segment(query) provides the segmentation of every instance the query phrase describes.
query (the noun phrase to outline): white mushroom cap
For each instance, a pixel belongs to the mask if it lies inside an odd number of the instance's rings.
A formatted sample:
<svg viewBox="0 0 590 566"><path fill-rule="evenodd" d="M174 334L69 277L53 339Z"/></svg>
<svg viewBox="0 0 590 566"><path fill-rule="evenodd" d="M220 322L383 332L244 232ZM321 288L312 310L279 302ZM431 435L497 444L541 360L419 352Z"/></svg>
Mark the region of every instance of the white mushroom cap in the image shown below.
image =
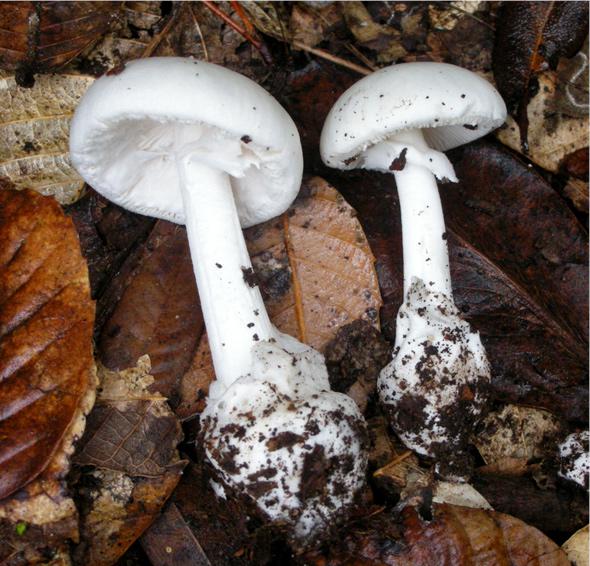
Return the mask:
<svg viewBox="0 0 590 566"><path fill-rule="evenodd" d="M303 160L298 132L289 115L267 91L246 77L222 67L190 58L164 57L137 60L129 63L121 73L101 77L89 89L77 108L71 125L70 148L72 163L86 181L105 197L130 210L184 224L185 219L175 159L186 156L229 173L241 224L246 228L285 212L299 190L303 167Z"/></svg>
<svg viewBox="0 0 590 566"><path fill-rule="evenodd" d="M391 136L409 129L422 129L424 137L429 146L441 152L470 142L485 135L502 124L506 117L506 107L500 95L492 85L475 73L450 64L430 62L416 62L390 66L365 77L350 87L338 100L328 115L321 135L320 150L323 161L328 166L341 169L353 169L358 166L360 154L373 145Z"/></svg>

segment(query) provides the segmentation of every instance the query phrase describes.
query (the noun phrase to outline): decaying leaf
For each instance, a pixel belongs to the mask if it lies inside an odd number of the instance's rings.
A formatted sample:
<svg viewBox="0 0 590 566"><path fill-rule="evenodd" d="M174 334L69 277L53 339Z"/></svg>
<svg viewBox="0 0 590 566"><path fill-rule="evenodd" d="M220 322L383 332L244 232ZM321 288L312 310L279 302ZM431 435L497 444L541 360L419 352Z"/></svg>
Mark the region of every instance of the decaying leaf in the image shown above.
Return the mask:
<svg viewBox="0 0 590 566"><path fill-rule="evenodd" d="M588 6L582 2L506 2L501 5L496 30L493 63L494 74L499 91L503 96L510 112L514 114L521 132L523 147L527 148L527 129L528 125L527 108L530 97L536 90L535 76L549 67L556 68L559 56L572 57L580 50L588 32Z"/></svg>
<svg viewBox="0 0 590 566"><path fill-rule="evenodd" d="M561 537L567 536L588 523L588 497L581 491L576 491L560 486L542 485L535 477L511 475L501 476L493 473L487 474L481 473L477 468L471 482L475 487L495 509L514 516L546 533L557 534Z"/></svg>
<svg viewBox="0 0 590 566"><path fill-rule="evenodd" d="M289 41L290 37L289 18L285 7L279 3L264 1L245 0L242 4L242 6L249 16L254 26L260 31L280 41Z"/></svg>
<svg viewBox="0 0 590 566"><path fill-rule="evenodd" d="M481 430L473 437L473 442L487 465L487 469L493 470L497 473L525 473L529 460L538 459L554 454L562 428L559 419L549 412L533 408L513 405L506 405L501 411L490 413L481 424Z"/></svg>
<svg viewBox="0 0 590 566"><path fill-rule="evenodd" d="M557 173L566 157L578 150L588 147L588 133L589 123L587 115L572 116L564 114L560 108L560 102L564 95L558 88L559 84L556 73L549 71L538 75L537 80L540 87L537 92L530 100L526 109L528 117L528 148L527 157L542 168L552 172ZM509 116L505 126L496 132L498 139L504 144L518 152L522 152L523 138L515 120Z"/></svg>
<svg viewBox="0 0 590 566"><path fill-rule="evenodd" d="M331 566L386 564L390 566L423 566L435 564L439 566L455 566L459 564L471 564L481 566L508 564L515 566L569 566L566 555L557 545L536 529L511 516L496 512L444 504L432 504L432 520L422 518L415 507L406 507L399 518L391 512L385 511L352 527L324 552L309 553L306 557L308 564Z"/></svg>
<svg viewBox="0 0 590 566"><path fill-rule="evenodd" d="M15 192L4 185L0 190L0 466L0 561L4 564L36 563L52 552L59 552L67 542L78 538L77 511L64 483L75 441L81 437L86 423L85 417L93 406L97 382L92 350L92 326L94 319L94 306L90 298L87 269L81 255L74 227L55 202L30 191Z"/></svg>
<svg viewBox="0 0 590 566"><path fill-rule="evenodd" d="M471 485L466 483L456 483L444 481L436 481L433 487L433 496L432 501L439 504L446 503L452 505L473 508L492 510L491 504Z"/></svg>
<svg viewBox="0 0 590 566"><path fill-rule="evenodd" d="M373 255L353 209L336 190L322 179L315 177L305 181L295 202L283 217L246 230L247 244L270 317L279 330L297 337L302 341L321 351L341 326L361 318L377 326L381 302Z"/></svg>
<svg viewBox="0 0 590 566"><path fill-rule="evenodd" d="M72 203L80 196L84 183L69 163L68 140L70 119L79 100L93 81L93 77L68 75L49 75L40 77L33 88L27 89L18 86L14 76L6 73L0 73L0 176L10 180L17 189L32 189L44 195L53 195L62 204Z"/></svg>
<svg viewBox="0 0 590 566"><path fill-rule="evenodd" d="M179 457L176 447L182 438L180 425L163 397L149 392L148 387L155 379L149 374L150 366L149 356L138 359L137 366L120 372L112 372L99 365L100 386L95 408L89 416L86 432L81 441L81 448L74 457L75 464L83 467L77 485L77 493L81 503L81 543L74 551L75 559L80 562L106 566L114 563L154 520L177 484L185 464Z"/></svg>
<svg viewBox="0 0 590 566"><path fill-rule="evenodd" d="M113 24L122 2L30 2L4 2L0 4L0 68L8 70L16 70L19 84L28 87L33 86L33 73L50 70L63 66L89 45L99 39Z"/></svg>
<svg viewBox="0 0 590 566"><path fill-rule="evenodd" d="M153 565L164 566L172 565L179 566L212 566L203 549L189 527L175 504L171 503L150 528L144 534L141 541L142 547Z"/></svg>
<svg viewBox="0 0 590 566"><path fill-rule="evenodd" d="M381 299L372 254L354 211L335 189L318 177L305 180L298 197L289 210L280 217L246 230L246 240L254 268L252 283L260 285L270 318L278 329L321 351L341 327L358 319L377 325ZM180 413L184 418L200 406L213 375L206 335L203 335L191 367L183 379Z"/></svg>
<svg viewBox="0 0 590 566"><path fill-rule="evenodd" d="M3 469L0 478L0 498L8 496L31 481L43 471L64 440L67 431L74 421L82 400L89 389L93 387L92 327L94 320L94 305L90 299L87 268L81 255L76 232L70 219L65 216L55 201L28 191L19 192L3 189L0 194L0 460Z"/></svg>
<svg viewBox="0 0 590 566"><path fill-rule="evenodd" d="M68 209L79 235L82 252L88 264L92 294L93 298L98 299L95 329L95 336L115 307L122 291L116 284L109 284L128 257L132 256L137 246L141 245L147 237L155 222L153 218L132 213L114 204L91 189L88 189L84 196Z"/></svg>
<svg viewBox="0 0 590 566"><path fill-rule="evenodd" d="M579 211L588 215L589 209L589 187L588 182L578 179L571 178L567 183L563 190L565 196L570 199L575 208Z"/></svg>
<svg viewBox="0 0 590 566"><path fill-rule="evenodd" d="M377 60L382 63L391 63L404 56L407 53L401 43L402 36L400 32L391 26L383 25L374 22L368 10L361 1L349 1L342 4L343 13L346 22L351 32L359 44L363 47L370 49L375 52Z"/></svg>
<svg viewBox="0 0 590 566"><path fill-rule="evenodd" d="M589 527L588 525L573 534L562 546L562 548L566 553L568 558L574 566L588 566L589 562Z"/></svg>
<svg viewBox="0 0 590 566"><path fill-rule="evenodd" d="M98 351L101 362L111 369L122 369L130 366L142 355L149 354L152 365L151 375L155 378L153 390L165 395L174 407L181 378L190 365L203 330L203 322L186 233L184 227L158 220L146 241L125 265L111 282L106 292L111 301L115 293L118 301L112 314L103 326L98 342Z"/></svg>
<svg viewBox="0 0 590 566"><path fill-rule="evenodd" d="M438 30L453 30L460 20L485 8L485 2L478 0L457 0L449 2L429 4L428 8L429 18L432 26Z"/></svg>

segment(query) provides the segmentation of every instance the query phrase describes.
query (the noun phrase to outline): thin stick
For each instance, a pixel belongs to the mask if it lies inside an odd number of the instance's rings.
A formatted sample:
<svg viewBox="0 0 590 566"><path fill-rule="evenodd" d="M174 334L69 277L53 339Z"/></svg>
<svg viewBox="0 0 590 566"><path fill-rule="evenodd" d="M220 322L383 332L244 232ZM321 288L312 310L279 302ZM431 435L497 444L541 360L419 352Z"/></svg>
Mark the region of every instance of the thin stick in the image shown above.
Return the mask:
<svg viewBox="0 0 590 566"><path fill-rule="evenodd" d="M260 53L265 63L272 64L272 60L266 46L259 40L255 38L242 27L233 20L229 15L224 12L211 0L202 0L202 3L221 19L235 31L241 35L255 47Z"/></svg>
<svg viewBox="0 0 590 566"><path fill-rule="evenodd" d="M294 252L290 236L289 227L289 217L287 213L283 213L283 226L284 242L287 253L292 279L292 285L294 300L295 313L299 332L298 337L301 342L307 344L307 331L306 327L302 301L302 294Z"/></svg>
<svg viewBox="0 0 590 566"><path fill-rule="evenodd" d="M373 71L376 71L380 68L376 66L363 54L352 44L346 43L345 47L352 53L369 68Z"/></svg>
<svg viewBox="0 0 590 566"><path fill-rule="evenodd" d="M209 56L205 40L200 27L198 19L194 11L192 3L188 3L189 10L193 20L195 24L200 37L201 44L203 49L206 61L209 61Z"/></svg>
<svg viewBox="0 0 590 566"><path fill-rule="evenodd" d="M159 33L155 35L151 41L146 47L142 55L143 59L144 58L150 57L170 30L177 17L181 10L179 9L172 13L168 21Z"/></svg>
<svg viewBox="0 0 590 566"><path fill-rule="evenodd" d="M230 4L233 9L240 18L244 25L248 33L253 36L257 34L254 26L244 11L239 1L231 0Z"/></svg>
<svg viewBox="0 0 590 566"><path fill-rule="evenodd" d="M291 43L293 47L306 51L336 64L354 71L360 74L367 75L371 74L373 70L361 66L331 54L324 50L308 46L296 40Z"/></svg>
<svg viewBox="0 0 590 566"><path fill-rule="evenodd" d="M414 453L410 450L408 450L403 453L381 468L374 473L375 478L386 474L386 471L388 471L400 463Z"/></svg>

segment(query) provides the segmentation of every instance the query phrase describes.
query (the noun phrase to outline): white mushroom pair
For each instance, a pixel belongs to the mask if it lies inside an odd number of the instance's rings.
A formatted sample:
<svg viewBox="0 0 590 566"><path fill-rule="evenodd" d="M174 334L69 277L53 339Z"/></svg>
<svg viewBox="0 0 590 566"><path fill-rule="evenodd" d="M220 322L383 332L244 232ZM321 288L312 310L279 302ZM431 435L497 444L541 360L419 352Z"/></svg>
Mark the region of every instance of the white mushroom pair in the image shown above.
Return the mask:
<svg viewBox="0 0 590 566"><path fill-rule="evenodd" d="M498 92L486 81L470 71L448 64L424 62L397 65L380 70L358 81L340 97L328 115L321 136L321 155L325 164L338 169L362 168L394 174L400 202L403 236L404 291L403 302L398 312L395 347L392 362L382 370L378 383L380 397L394 429L408 447L425 456L443 458L449 463L463 448L473 426L481 415L490 378L490 367L479 337L462 318L453 300L444 218L435 178L457 182L453 166L442 152L479 138L502 124L506 117L506 107Z"/></svg>
<svg viewBox="0 0 590 566"><path fill-rule="evenodd" d="M277 216L288 208L300 188L303 165L298 131L289 116L271 95L248 78L218 66L184 58L154 58L130 62L121 73L102 77L93 84L79 104L71 125L70 149L73 165L93 188L123 208L186 225L192 259L217 380L212 384L206 409L201 418L206 455L225 483L252 498L269 519L290 524L294 538L312 538L341 515L363 483L367 460L365 423L354 402L348 396L330 391L323 355L278 331L271 325L258 287L249 283L251 264L241 229Z"/></svg>

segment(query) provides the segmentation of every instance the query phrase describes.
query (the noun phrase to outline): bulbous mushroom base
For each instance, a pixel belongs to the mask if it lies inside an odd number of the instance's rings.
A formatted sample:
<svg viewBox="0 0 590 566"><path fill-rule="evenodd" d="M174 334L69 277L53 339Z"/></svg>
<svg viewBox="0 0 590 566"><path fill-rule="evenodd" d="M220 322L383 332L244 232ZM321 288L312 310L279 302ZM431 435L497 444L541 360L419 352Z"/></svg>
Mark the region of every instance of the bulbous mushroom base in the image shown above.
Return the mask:
<svg viewBox="0 0 590 566"><path fill-rule="evenodd" d="M558 447L558 457L560 468L557 474L566 480L573 482L577 484L584 489L589 490L590 471L590 465L589 442L590 436L588 431L581 431L569 435Z"/></svg>
<svg viewBox="0 0 590 566"><path fill-rule="evenodd" d="M345 515L359 489L364 484L367 461L367 434L364 421L354 402L345 395L330 391L323 357L312 349L292 355L273 342L261 342L254 350L254 364L250 374L239 379L218 398L210 401L202 417L203 444L208 458L226 484L253 499L260 510L274 522L289 524L291 538L300 544L308 545Z"/></svg>
<svg viewBox="0 0 590 566"><path fill-rule="evenodd" d="M391 426L407 447L424 456L442 459L451 464L447 469L453 469L451 460L460 457L476 422L480 419L485 408L490 377L490 367L478 333L472 332L469 324L461 318L453 300L441 293L429 290L421 279L414 278L408 290L405 301L398 311L396 345L391 363L383 369L378 380L378 389L381 401L387 412Z"/></svg>

